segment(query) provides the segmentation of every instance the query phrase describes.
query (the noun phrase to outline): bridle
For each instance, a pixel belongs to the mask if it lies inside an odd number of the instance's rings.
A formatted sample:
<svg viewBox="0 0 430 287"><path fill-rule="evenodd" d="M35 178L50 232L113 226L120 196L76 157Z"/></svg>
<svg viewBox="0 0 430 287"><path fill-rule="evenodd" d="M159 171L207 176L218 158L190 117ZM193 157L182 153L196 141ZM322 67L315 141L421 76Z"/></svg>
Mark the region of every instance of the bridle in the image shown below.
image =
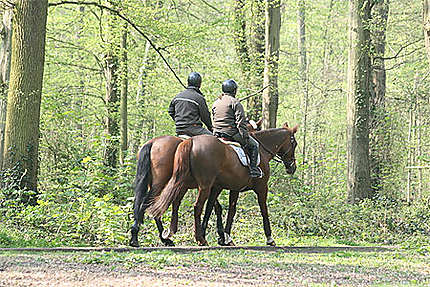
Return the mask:
<svg viewBox="0 0 430 287"><path fill-rule="evenodd" d="M290 147L288 150L284 152L280 155L276 153L275 153L265 146L260 140L255 137L253 137L260 145L262 147L270 154L272 155L274 161L278 162L279 163L283 163L287 166L290 167L295 161L295 157L293 156L289 161L285 162L285 158L284 160L285 155L289 153L293 148L293 147L295 140L294 136L292 133L290 136Z"/></svg>

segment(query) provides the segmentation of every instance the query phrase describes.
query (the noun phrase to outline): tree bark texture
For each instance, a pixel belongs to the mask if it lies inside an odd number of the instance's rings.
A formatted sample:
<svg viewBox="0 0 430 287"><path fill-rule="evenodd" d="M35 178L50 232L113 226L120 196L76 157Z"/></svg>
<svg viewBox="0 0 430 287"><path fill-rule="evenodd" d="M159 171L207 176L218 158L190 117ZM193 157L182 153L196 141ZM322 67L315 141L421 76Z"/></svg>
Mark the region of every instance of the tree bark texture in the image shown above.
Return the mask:
<svg viewBox="0 0 430 287"><path fill-rule="evenodd" d="M299 73L301 81L302 90L303 96L303 112L302 123L303 145L303 149L302 153L303 157L303 162L306 162L306 148L307 124L308 102L308 85L307 81L308 77L307 72L307 66L306 43L305 16L305 0L298 0L298 38L299 60Z"/></svg>
<svg viewBox="0 0 430 287"><path fill-rule="evenodd" d="M369 134L370 148L369 153L371 172L371 182L372 190L376 192L382 188L384 170L388 169L388 159L389 129L387 128L385 104L386 76L385 64L384 60L386 40L386 32L389 8L389 0L385 0L376 3L372 10L371 39L371 48L373 61L371 77L372 81L370 104Z"/></svg>
<svg viewBox="0 0 430 287"><path fill-rule="evenodd" d="M128 116L127 107L128 82L127 44L127 35L128 31L127 24L125 24L122 32L121 47L121 94L120 117L120 125L121 145L120 160L121 164L124 164L124 158L126 157L128 145L128 131L127 127L128 123L127 116Z"/></svg>
<svg viewBox="0 0 430 287"><path fill-rule="evenodd" d="M11 9L3 11L2 20L0 29L1 37L2 42L0 48L0 69L1 73L0 84L0 169L2 168L3 164L4 143L5 135L6 110L7 102L7 94L9 82L10 74L11 55L12 33L12 18L13 14Z"/></svg>
<svg viewBox="0 0 430 287"><path fill-rule="evenodd" d="M48 0L17 0L15 4L13 14L13 24L11 65L10 82L8 94L4 160L4 167L14 169L18 174L18 184L23 188L37 191L38 154L39 140L39 129L40 109L44 64L46 25Z"/></svg>
<svg viewBox="0 0 430 287"><path fill-rule="evenodd" d="M119 123L120 119L119 112L120 101L118 85L119 79L118 80L119 54L120 40L115 29L117 26L117 17L110 14L109 19L107 35L107 49L104 61L104 70L106 91L105 96L105 101L107 112L105 120L106 144L104 158L105 166L113 168L117 167L119 148L119 140L120 134ZM117 2L109 4L116 8Z"/></svg>
<svg viewBox="0 0 430 287"><path fill-rule="evenodd" d="M266 20L265 29L265 57L264 80L264 86L269 86L263 92L263 105L262 109L263 123L263 129L272 128L276 128L276 122L279 96L278 89L278 71L279 59L280 37L281 16L280 9L280 0L266 0L265 16Z"/></svg>
<svg viewBox="0 0 430 287"><path fill-rule="evenodd" d="M425 42L429 64L430 64L430 0L424 0L423 3L423 20L424 34Z"/></svg>
<svg viewBox="0 0 430 287"><path fill-rule="evenodd" d="M248 42L246 18L246 14L245 12L246 8L245 4L245 0L236 0L234 8L234 27L233 25L234 33L234 40L236 53L238 57L241 66L241 70L243 77L246 82L244 85L249 88L250 72L250 60Z"/></svg>
<svg viewBox="0 0 430 287"><path fill-rule="evenodd" d="M265 53L265 0L251 0L251 26L250 49L250 58L251 62L250 66L251 76L250 74L251 89L255 91L261 89L263 85ZM251 97L247 102L247 108L249 119L260 120L262 113L262 98L257 96L255 97Z"/></svg>
<svg viewBox="0 0 430 287"><path fill-rule="evenodd" d="M370 43L369 21L370 17L370 1L366 0L349 0L349 47L348 70L348 90L347 113L347 159L348 163L347 172L347 180L348 202L353 203L360 201L362 199L371 197L370 184L369 141L369 130L368 126L369 122L370 76L370 57L369 53Z"/></svg>

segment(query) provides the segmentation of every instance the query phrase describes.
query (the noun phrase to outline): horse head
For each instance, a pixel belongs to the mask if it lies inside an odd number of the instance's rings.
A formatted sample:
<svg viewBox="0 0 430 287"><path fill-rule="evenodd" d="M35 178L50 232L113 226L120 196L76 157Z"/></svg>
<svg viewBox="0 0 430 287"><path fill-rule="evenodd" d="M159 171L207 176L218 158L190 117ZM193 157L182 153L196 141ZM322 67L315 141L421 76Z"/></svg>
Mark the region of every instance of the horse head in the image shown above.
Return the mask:
<svg viewBox="0 0 430 287"><path fill-rule="evenodd" d="M279 150L277 154L282 160L288 174L292 174L296 171L295 150L295 149L297 145L294 134L296 133L298 129L298 125L292 128L289 128L288 124L284 122L283 129L287 129L288 133L288 134L287 138L284 143Z"/></svg>

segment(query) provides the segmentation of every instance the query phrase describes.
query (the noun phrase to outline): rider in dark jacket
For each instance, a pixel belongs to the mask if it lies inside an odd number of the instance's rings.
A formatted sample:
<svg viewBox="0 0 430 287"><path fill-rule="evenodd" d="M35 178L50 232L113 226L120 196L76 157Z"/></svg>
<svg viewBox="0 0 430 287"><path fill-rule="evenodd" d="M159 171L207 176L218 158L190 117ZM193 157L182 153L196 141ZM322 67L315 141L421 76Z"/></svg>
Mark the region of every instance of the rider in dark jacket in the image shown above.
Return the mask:
<svg viewBox="0 0 430 287"><path fill-rule="evenodd" d="M176 128L176 133L179 135L183 135L194 136L204 134L212 135L212 124L210 114L204 97L200 90L201 83L202 79L199 73L195 72L191 72L188 77L188 86L185 91L182 92L175 96L171 102L168 110L169 114L175 122ZM207 129L203 127L202 121L206 125Z"/></svg>
<svg viewBox="0 0 430 287"><path fill-rule="evenodd" d="M235 97L238 86L235 81L230 79L223 82L222 87L223 94L215 101L212 108L212 112L214 124L214 132L215 136L230 139L240 143L242 147L247 153L250 159L250 168L249 173L251 177L262 177L262 172L257 166L257 162L259 150L259 145L257 141L249 135L246 125L247 122L243 106Z"/></svg>

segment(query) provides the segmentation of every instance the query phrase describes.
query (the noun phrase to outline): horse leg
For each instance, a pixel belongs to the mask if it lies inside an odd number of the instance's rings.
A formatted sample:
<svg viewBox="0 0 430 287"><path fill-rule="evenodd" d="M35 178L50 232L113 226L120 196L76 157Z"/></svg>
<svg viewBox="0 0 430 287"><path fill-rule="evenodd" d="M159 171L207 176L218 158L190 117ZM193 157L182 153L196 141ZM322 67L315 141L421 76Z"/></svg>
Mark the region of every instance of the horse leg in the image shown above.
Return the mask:
<svg viewBox="0 0 430 287"><path fill-rule="evenodd" d="M271 229L268 215L267 200L267 194L268 190L267 186L262 189L256 191L262 217L263 217L263 223L265 235L267 239L266 244L272 246L276 246L275 242L271 236Z"/></svg>
<svg viewBox="0 0 430 287"><path fill-rule="evenodd" d="M214 208L215 206L215 211L217 218L217 232L219 237L218 240L218 244L223 246L226 245L225 240L225 236L224 229L222 221L222 207L217 199L215 202Z"/></svg>
<svg viewBox="0 0 430 287"><path fill-rule="evenodd" d="M162 222L160 218L154 218L154 219L156 223L157 228L159 232L159 236L162 242L165 246L175 246L173 241L171 239L167 238L163 238L163 227Z"/></svg>
<svg viewBox="0 0 430 287"><path fill-rule="evenodd" d="M235 246L230 236L234 217L236 212L236 207L239 195L239 191L230 191L229 198L229 207L226 224L225 231L225 245L231 246Z"/></svg>
<svg viewBox="0 0 430 287"><path fill-rule="evenodd" d="M208 198L211 190L210 188L199 188L199 191L198 196L194 205L194 218L195 222L194 224L195 234L195 238L197 242L200 246L207 246L208 244L204 236L204 233L202 228L201 219L201 215L203 207L205 202Z"/></svg>
<svg viewBox="0 0 430 287"><path fill-rule="evenodd" d="M218 200L217 202L217 197L218 197L221 191L221 189L217 189L213 188L210 193L208 201L207 201L205 213L203 219L202 225L203 235L204 236L206 235L206 231L208 224L209 219L213 209L215 202L215 201L219 204ZM218 216L217 218L217 224L218 222Z"/></svg>
<svg viewBox="0 0 430 287"><path fill-rule="evenodd" d="M187 190L186 188L185 190L181 191L177 198L172 202L172 212L170 224L170 227L164 230L162 234L162 238L166 239L166 240L173 236L177 231L178 227L178 217L179 207L182 200Z"/></svg>
<svg viewBox="0 0 430 287"><path fill-rule="evenodd" d="M138 238L138 233L140 229L140 226L143 222L144 216L144 211L146 208L145 201L147 201L148 195L141 192L137 192L135 196L134 205L134 223L131 229L131 233L130 246L135 247L139 247Z"/></svg>

